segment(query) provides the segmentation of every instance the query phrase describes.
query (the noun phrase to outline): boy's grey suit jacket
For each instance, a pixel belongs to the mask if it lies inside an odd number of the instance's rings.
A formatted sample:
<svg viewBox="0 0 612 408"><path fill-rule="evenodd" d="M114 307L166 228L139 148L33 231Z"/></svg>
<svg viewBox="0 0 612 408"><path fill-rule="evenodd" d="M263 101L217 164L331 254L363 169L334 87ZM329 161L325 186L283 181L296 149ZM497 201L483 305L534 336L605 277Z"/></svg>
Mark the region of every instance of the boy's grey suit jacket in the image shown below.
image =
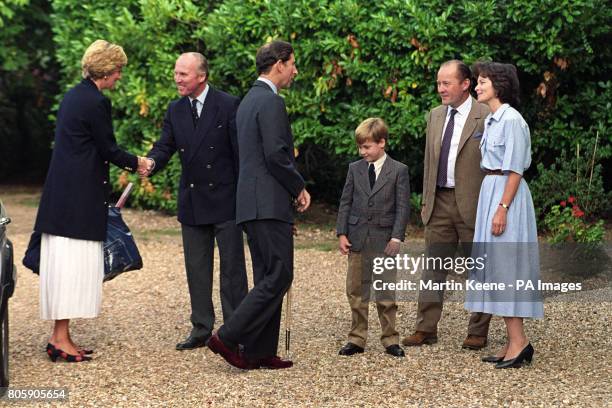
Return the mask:
<svg viewBox="0 0 612 408"><path fill-rule="evenodd" d="M361 251L368 235L378 237L381 245L386 244L392 237L403 241L410 213L410 188L408 167L387 155L373 188L370 188L368 173L368 162L363 159L350 164L346 180L340 201L336 229L337 235L346 235L352 244L351 251Z"/></svg>

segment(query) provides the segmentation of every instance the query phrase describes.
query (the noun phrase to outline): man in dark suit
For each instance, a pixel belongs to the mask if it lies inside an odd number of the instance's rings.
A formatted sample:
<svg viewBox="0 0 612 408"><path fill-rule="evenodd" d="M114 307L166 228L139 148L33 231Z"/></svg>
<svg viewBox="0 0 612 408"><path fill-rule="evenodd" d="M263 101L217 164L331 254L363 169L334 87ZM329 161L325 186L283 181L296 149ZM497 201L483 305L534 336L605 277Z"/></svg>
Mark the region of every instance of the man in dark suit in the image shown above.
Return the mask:
<svg viewBox="0 0 612 408"><path fill-rule="evenodd" d="M277 350L283 297L293 281L293 240L292 231L294 202L299 211L305 211L310 206L310 197L304 186L304 182L295 165L293 138L283 98L277 95L279 89L288 88L297 73L293 49L290 44L282 41L273 41L260 48L257 53L256 62L259 77L241 103L237 113L237 124L240 159L237 199L236 221L244 226L248 237L253 266L254 286L229 320L209 339L208 346L214 352L220 354L230 364L240 368L287 368L292 366L292 361L282 360L276 356ZM244 354L238 352L238 344L244 345Z"/></svg>
<svg viewBox="0 0 612 408"><path fill-rule="evenodd" d="M220 287L222 308L224 320L228 320L248 291L242 231L235 223L236 184L238 173L238 150L236 137L235 116L239 99L207 85L208 65L204 56L198 53L187 53L179 56L175 66L174 79L181 98L170 103L163 122L162 135L148 154L154 171L159 171L165 166L173 154L178 150L182 168L178 196L178 219L181 224L186 270L192 310L191 320L193 327L187 339L176 346L177 350L186 350L204 346L211 334L215 319L212 297L214 246L215 238L218 244L220 259Z"/></svg>

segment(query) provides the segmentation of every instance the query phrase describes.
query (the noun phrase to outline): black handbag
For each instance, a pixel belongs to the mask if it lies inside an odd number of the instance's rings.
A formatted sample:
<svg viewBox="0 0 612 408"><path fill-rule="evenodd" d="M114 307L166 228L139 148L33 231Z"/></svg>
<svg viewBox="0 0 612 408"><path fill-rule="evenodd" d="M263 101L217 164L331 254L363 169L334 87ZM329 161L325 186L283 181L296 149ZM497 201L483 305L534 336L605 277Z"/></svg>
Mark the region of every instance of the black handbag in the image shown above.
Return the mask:
<svg viewBox="0 0 612 408"><path fill-rule="evenodd" d="M142 259L133 237L128 227L122 218L120 210L131 190L132 184L130 183L118 201L117 206L108 208L108 214L107 235L103 246L104 258L104 277L103 281L108 281L113 279L121 273L134 270L142 269L143 265ZM31 236L25 255L22 261L23 265L39 275L40 259L41 233L34 231Z"/></svg>

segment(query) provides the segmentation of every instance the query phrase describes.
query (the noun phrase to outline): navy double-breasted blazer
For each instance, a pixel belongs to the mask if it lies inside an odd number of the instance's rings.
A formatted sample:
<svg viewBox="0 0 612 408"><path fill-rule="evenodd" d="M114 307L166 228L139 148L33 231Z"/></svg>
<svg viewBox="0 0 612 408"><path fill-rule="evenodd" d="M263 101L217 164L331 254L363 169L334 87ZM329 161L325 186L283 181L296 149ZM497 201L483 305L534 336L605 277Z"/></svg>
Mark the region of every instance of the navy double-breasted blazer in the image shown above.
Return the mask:
<svg viewBox="0 0 612 408"><path fill-rule="evenodd" d="M240 99L210 86L196 127L193 123L189 97L183 97L170 103L164 119L161 138L156 142L147 156L155 160L154 173L162 169L167 163L175 152L178 152L182 168L178 192L178 220L184 225L202 225L218 223L235 219L236 197L236 187L238 175L238 153L235 118Z"/></svg>
<svg viewBox="0 0 612 408"><path fill-rule="evenodd" d="M129 171L136 171L138 163L137 157L122 150L117 146L113 131L110 100L101 93L93 81L86 78L66 93L60 105L57 117L53 152L40 203L34 230L43 233L85 240L104 241L106 237L108 205L111 188L109 180L109 162Z"/></svg>

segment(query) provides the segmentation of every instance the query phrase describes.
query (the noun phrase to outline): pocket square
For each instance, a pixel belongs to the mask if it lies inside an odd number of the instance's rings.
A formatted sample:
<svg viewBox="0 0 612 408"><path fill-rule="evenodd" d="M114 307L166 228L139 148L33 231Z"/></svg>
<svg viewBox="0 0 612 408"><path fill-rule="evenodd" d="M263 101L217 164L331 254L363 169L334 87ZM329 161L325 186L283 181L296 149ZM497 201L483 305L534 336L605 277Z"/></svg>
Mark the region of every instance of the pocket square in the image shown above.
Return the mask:
<svg viewBox="0 0 612 408"><path fill-rule="evenodd" d="M481 139L483 135L483 133L481 132L476 132L473 136L474 139Z"/></svg>
<svg viewBox="0 0 612 408"><path fill-rule="evenodd" d="M222 128L223 126L224 125L220 124L215 127L217 128Z"/></svg>

